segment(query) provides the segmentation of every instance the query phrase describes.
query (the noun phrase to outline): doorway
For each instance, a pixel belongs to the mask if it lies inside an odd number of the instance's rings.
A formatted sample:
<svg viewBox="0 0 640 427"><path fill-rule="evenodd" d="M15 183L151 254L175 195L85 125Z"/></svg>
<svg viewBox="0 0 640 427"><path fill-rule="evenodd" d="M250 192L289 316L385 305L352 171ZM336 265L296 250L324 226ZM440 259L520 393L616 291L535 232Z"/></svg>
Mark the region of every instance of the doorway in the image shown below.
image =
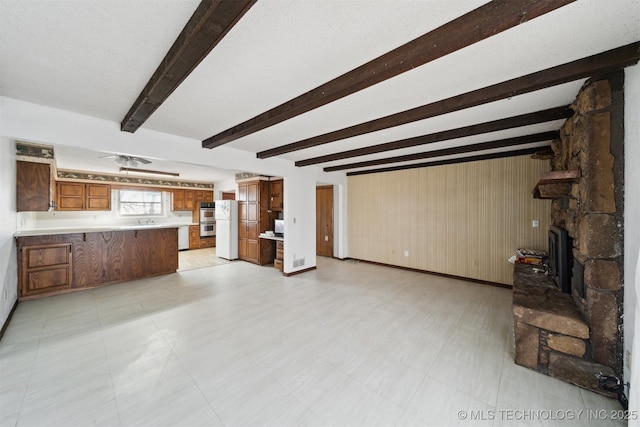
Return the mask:
<svg viewBox="0 0 640 427"><path fill-rule="evenodd" d="M234 190L229 192L223 192L221 193L222 197L222 200L235 200L236 195Z"/></svg>
<svg viewBox="0 0 640 427"><path fill-rule="evenodd" d="M333 257L333 185L316 186L316 255L320 256Z"/></svg>

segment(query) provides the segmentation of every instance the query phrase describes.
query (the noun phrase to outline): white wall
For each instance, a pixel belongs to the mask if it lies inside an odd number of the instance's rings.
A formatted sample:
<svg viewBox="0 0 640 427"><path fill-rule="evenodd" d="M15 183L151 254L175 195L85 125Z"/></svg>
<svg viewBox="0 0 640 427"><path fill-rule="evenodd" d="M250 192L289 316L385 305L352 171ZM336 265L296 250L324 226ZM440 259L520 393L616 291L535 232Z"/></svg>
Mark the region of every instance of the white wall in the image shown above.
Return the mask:
<svg viewBox="0 0 640 427"><path fill-rule="evenodd" d="M0 180L1 184L0 189L0 281L1 285L0 300L0 328L4 325L17 299L17 256L15 240L13 235L16 231L16 167L15 144L5 138L0 138Z"/></svg>
<svg viewBox="0 0 640 427"><path fill-rule="evenodd" d="M630 410L634 410L640 413L640 304L638 298L640 294L640 261L639 257L640 247L640 166L640 110L640 64L625 70L625 183L624 258L624 346L625 358L624 381L632 383L631 392L627 389L630 400ZM629 425L640 425L640 420L634 422L630 421ZM628 354L631 354L631 366L627 363Z"/></svg>
<svg viewBox="0 0 640 427"><path fill-rule="evenodd" d="M229 180L222 180L214 182L214 200L222 200L222 192L232 192L230 191L236 192L237 197L237 185L234 178Z"/></svg>
<svg viewBox="0 0 640 427"><path fill-rule="evenodd" d="M156 157L220 168L284 177L285 207L285 220L288 231L285 249L285 272L293 271L293 259L288 259L295 253L297 258L305 258L304 268L315 267L315 182L324 182L346 186L346 175L342 173L325 173L316 167L296 168L292 161L273 158L262 160L256 158L255 154L223 146L212 150L202 148L201 141L149 130L143 128L134 133L121 132L119 123L38 105L1 96L0 106L2 110L1 135L7 138L39 143L80 147L87 149L130 153L134 155Z"/></svg>

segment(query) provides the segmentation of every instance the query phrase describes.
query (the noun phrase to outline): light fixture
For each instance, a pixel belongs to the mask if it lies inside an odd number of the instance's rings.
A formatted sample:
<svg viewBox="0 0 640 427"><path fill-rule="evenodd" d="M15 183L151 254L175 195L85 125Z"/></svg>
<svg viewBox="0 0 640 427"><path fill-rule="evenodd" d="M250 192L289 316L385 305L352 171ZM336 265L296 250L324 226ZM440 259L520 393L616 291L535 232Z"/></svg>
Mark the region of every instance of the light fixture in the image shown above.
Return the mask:
<svg viewBox="0 0 640 427"><path fill-rule="evenodd" d="M179 177L179 173L169 172L150 170L144 169L140 169L136 168L134 169L127 167L120 167L120 172L147 174L156 175L162 175L175 177Z"/></svg>

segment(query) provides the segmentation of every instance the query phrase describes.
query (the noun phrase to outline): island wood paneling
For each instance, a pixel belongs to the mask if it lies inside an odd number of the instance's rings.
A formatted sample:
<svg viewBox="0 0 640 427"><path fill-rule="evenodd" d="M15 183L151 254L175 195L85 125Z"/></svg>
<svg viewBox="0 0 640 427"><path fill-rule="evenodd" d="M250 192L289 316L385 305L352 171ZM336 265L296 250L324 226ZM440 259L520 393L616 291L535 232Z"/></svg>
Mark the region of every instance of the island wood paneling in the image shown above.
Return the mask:
<svg viewBox="0 0 640 427"><path fill-rule="evenodd" d="M156 229L129 230L18 237L19 298L24 299L88 288L175 272L178 266L177 228L160 228ZM61 251L52 251L64 246L69 254L69 260L65 262L59 261ZM43 274L41 270L48 270L47 276ZM41 252L42 248L47 248L48 252Z"/></svg>
<svg viewBox="0 0 640 427"><path fill-rule="evenodd" d="M364 260L504 284L512 284L512 265L506 262L518 246L546 250L551 201L533 199L532 192L541 172L550 170L547 161L533 160L528 156L516 157L382 173L353 176L348 177L348 217L349 257ZM533 219L539 220L540 228L532 228Z"/></svg>

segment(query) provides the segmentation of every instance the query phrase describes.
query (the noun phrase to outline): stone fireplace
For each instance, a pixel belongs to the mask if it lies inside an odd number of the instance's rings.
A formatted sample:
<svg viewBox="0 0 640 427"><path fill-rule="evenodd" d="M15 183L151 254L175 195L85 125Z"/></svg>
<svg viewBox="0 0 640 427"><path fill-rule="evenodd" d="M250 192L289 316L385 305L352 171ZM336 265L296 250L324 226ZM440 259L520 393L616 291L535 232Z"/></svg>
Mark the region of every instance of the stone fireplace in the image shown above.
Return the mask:
<svg viewBox="0 0 640 427"><path fill-rule="evenodd" d="M534 192L537 197L552 200L551 224L567 230L572 242L571 294L562 293L540 274L532 274L531 269L517 266L514 276L514 308L516 351L516 363L611 397L618 397L616 381L623 379L622 309L623 305L623 210L624 72L619 71L591 79L584 84L572 106L574 113L562 126L559 140L553 141L550 178L541 180Z"/></svg>

